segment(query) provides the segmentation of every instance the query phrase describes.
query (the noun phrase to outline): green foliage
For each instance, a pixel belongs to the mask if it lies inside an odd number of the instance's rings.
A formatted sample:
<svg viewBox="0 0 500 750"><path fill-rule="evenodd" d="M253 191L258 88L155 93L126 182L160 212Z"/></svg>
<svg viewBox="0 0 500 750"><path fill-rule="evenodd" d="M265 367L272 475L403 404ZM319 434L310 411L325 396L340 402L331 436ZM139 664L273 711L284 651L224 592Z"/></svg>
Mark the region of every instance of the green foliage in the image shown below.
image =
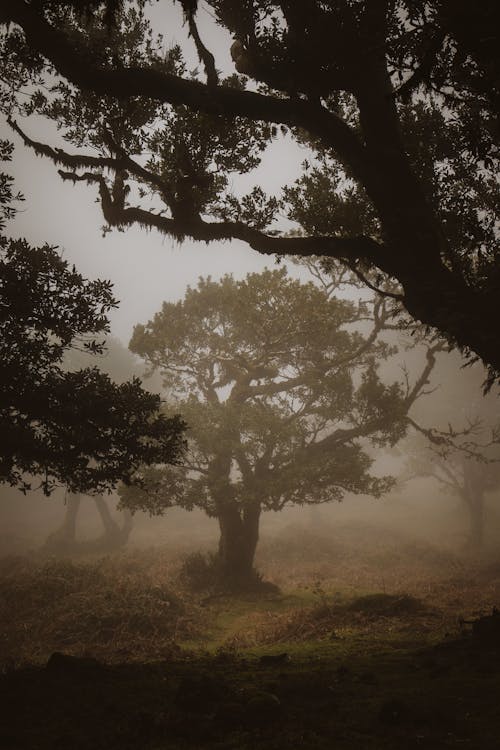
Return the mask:
<svg viewBox="0 0 500 750"><path fill-rule="evenodd" d="M25 241L0 237L0 480L26 491L32 488L29 474L38 477L44 493L49 494L60 482L74 492L101 492L114 488L120 480L127 482L138 465L176 461L183 449L182 432L185 425L178 416L167 418L159 413L160 396L144 391L138 377L118 384L96 367L68 371L68 354L73 350L90 355L103 354L105 347L104 337L109 331L108 311L117 306L110 281L87 281L60 256L56 249L47 245L35 249ZM10 176L2 174L0 182L0 204L4 218L10 218L15 210L10 204L14 198ZM10 158L10 145L2 141L0 157Z"/></svg>
<svg viewBox="0 0 500 750"><path fill-rule="evenodd" d="M218 282L204 278L177 303L166 303L149 324L136 326L130 346L154 370L159 370L171 399L188 424L188 452L183 466L140 472L140 486L124 489L121 502L128 507L158 513L171 506L202 507L208 515L220 518L228 504L244 519L250 508L279 511L288 504L313 504L341 499L348 492L380 495L391 486L391 479L371 476L367 444L382 445L395 442L405 433L408 404L400 384L384 385L377 373L373 358L389 356L392 348L378 339L379 330L363 336L360 329L371 303L362 306L331 296L311 283L304 284L291 279L285 269L248 275L242 282L226 275Z"/></svg>
<svg viewBox="0 0 500 750"><path fill-rule="evenodd" d="M109 282L87 281L51 247L32 248L23 240L3 240L0 255L0 352L1 370L0 403L1 479L26 491L31 485L25 474L38 475L46 495L60 482L74 491L102 491L114 487L119 480L127 481L133 471L141 464L175 460L182 448L182 422L177 416L169 419L159 414L160 396L146 393L137 378L118 385L96 367L69 372L63 370L62 360L66 350L76 346L93 353L103 352L103 341L94 338L110 330L106 312L116 305Z"/></svg>
<svg viewBox="0 0 500 750"><path fill-rule="evenodd" d="M11 204L15 201L21 201L24 199L21 193L14 194L13 189L13 178L2 170L0 173L0 230L4 229L6 221L14 217L16 213L16 207ZM1 139L0 142L0 162L11 161L13 149L13 144L6 140Z"/></svg>

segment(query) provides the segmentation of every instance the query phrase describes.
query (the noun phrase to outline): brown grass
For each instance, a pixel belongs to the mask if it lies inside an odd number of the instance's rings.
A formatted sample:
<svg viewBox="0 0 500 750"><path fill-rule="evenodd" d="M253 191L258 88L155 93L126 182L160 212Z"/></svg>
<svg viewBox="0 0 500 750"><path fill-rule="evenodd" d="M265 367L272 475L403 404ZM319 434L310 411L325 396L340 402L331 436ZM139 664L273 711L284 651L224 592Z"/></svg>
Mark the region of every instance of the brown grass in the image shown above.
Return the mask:
<svg viewBox="0 0 500 750"><path fill-rule="evenodd" d="M201 610L170 582L159 575L159 561L147 555L121 556L90 563L53 560L40 564L17 558L3 560L0 569L0 664L10 666L45 661L52 652L59 651L74 655L90 655L110 661L146 661L170 657L178 651L177 640L193 637L201 630Z"/></svg>
<svg viewBox="0 0 500 750"><path fill-rule="evenodd" d="M16 557L0 559L0 664L6 666L44 662L54 650L76 655L91 655L109 662L162 660L178 654L181 643L209 643L215 621L219 639L229 647L261 646L291 641L304 644L309 640L347 639L353 636L389 639L407 634L425 640L448 632L457 634L459 617L470 619L487 613L500 604L500 564L481 564L476 560L439 551L426 543L409 539L360 523L323 528L320 534L293 526L271 538L264 538L259 547L257 565L264 578L279 585L284 595L267 604L263 599L242 604L232 601L200 605L205 592L194 595L183 588L179 578L182 557L178 550L162 548L130 551L105 558L77 562Z"/></svg>

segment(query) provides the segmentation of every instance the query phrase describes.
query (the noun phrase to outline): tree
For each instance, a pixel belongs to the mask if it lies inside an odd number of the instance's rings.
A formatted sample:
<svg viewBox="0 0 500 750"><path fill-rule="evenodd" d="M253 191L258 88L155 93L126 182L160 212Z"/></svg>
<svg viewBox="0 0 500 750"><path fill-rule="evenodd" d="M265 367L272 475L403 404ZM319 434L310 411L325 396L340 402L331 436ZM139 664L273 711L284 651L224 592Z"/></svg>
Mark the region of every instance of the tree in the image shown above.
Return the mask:
<svg viewBox="0 0 500 750"><path fill-rule="evenodd" d="M220 529L218 567L224 581L237 585L254 581L253 561L258 540L260 515L265 510L279 511L289 504L317 504L341 499L347 492L379 496L392 485L391 478L371 475L370 446L393 444L406 432L408 410L424 388L434 362L434 348L429 348L427 360L414 386L381 382L375 361L388 357L393 349L380 338L389 317L384 300L355 303L335 298L316 285L291 280L284 269L249 275L241 282L228 275L219 282L204 278L177 303L164 303L161 311L146 325L136 326L129 348L144 358L152 370L160 370L169 396L188 422L188 451L183 466L141 471L141 483L122 490L122 502L127 508L159 513L176 504L188 509L198 507L217 519Z"/></svg>
<svg viewBox="0 0 500 750"><path fill-rule="evenodd" d="M123 546L128 542L133 526L133 517L127 509L123 509L121 521L115 519L109 506L109 499L101 495L86 497L81 493L66 492L64 497L65 511L63 522L56 530L49 534L43 549L53 554L64 554L80 551L109 552ZM80 348L68 349L63 360L63 370L79 370L95 363L100 371L108 374L115 383L123 383L130 379L142 375L142 369L129 350L117 339L111 336L106 336L104 356L96 356L93 352ZM77 541L77 526L82 500L87 503L92 500L102 524L102 534L96 539L83 542Z"/></svg>
<svg viewBox="0 0 500 750"><path fill-rule="evenodd" d="M496 395L490 394L485 397L477 397L479 386L484 376L484 369L478 365L464 369L456 356L452 358L448 357L439 363L433 372L433 382L445 384L445 388L436 386L435 395L419 403L413 412L420 423L433 423L433 430L423 429L411 435L402 445L402 452L407 457L404 478L428 477L434 479L443 488L459 499L467 513L469 521L468 547L476 552L482 549L486 522L486 494L500 488L500 411Z"/></svg>
<svg viewBox="0 0 500 750"><path fill-rule="evenodd" d="M67 492L65 498L65 513L63 522L55 531L49 534L43 547L44 551L54 555L79 552L108 553L127 544L133 525L133 517L128 509L123 509L121 524L114 519L106 500L102 495L93 495L92 500L102 523L103 533L95 539L82 542L77 541L77 521L83 495L79 493L73 493Z"/></svg>
<svg viewBox="0 0 500 750"><path fill-rule="evenodd" d="M496 240L499 74L495 0L472 4L463 0L393 0L344 0L292 2L285 0L212 0L206 3L217 24L225 30L236 72L224 78L203 40L204 28L195 1L179 0L200 62L198 70L189 70L178 46L165 52L150 27L142 1L54 0L3 0L0 19L7 27L3 48L4 110L10 114L43 114L56 122L67 142L80 147L76 155L32 140L12 118L11 125L31 148L60 165L63 179L96 184L107 224L121 229L136 223L182 240L186 236L205 242L240 239L261 253L300 256L323 255L350 267L372 287L380 281L398 282L394 295L413 318L438 331L470 357L478 356L489 367L489 386L500 371L497 325L500 276ZM250 172L281 128L310 149L301 177L278 197L267 196L259 185L243 197L231 193L232 173ZM296 223L297 231L290 237L275 221L278 209ZM31 94L27 105L16 95L20 89ZM50 81L50 92L37 86Z"/></svg>
<svg viewBox="0 0 500 750"><path fill-rule="evenodd" d="M413 470L417 476L434 478L440 485L460 499L469 517L469 530L468 545L470 549L477 552L482 548L484 540L485 520L485 493L498 489L500 485L500 469L498 457L492 458L494 443L488 445L489 451L482 455L464 450L459 450L442 452L432 450L432 445L421 446L418 456L412 463Z"/></svg>
<svg viewBox="0 0 500 750"><path fill-rule="evenodd" d="M0 246L0 284L2 301L0 307L0 480L27 490L31 486L24 476L29 474L41 477L41 486L47 495L58 482L75 492L102 492L116 486L119 480L127 481L138 464L175 461L182 449L183 421L178 417L166 418L159 413L160 397L145 391L137 378L118 385L96 367L64 372L61 363L64 352L72 346L86 346L97 353L102 350L101 344L91 337L108 331L106 312L114 303L109 282L87 281L51 247L32 248L24 240L3 240Z"/></svg>
<svg viewBox="0 0 500 750"><path fill-rule="evenodd" d="M78 347L95 354L102 353L105 344L97 339L109 331L107 312L116 305L110 282L86 280L50 246L33 248L25 241L0 237L0 480L26 491L32 487L27 474L39 477L44 494L49 494L57 484L64 484L70 491L99 493L115 487L120 480L127 482L140 464L177 461L182 451L184 422L177 416L167 418L159 413L160 397L143 390L138 377L118 385L96 367L68 371L63 369L62 362L65 352ZM14 209L9 205L13 197L11 181L4 174L2 196L4 218L8 218ZM9 148L5 147L4 156L9 157Z"/></svg>

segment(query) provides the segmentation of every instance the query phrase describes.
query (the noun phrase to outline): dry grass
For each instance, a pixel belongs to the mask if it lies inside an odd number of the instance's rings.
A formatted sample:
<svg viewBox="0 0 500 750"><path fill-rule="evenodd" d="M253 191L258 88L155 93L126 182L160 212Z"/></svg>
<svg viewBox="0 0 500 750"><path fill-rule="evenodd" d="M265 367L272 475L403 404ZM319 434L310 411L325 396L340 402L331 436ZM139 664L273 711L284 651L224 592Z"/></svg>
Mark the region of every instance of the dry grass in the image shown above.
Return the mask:
<svg viewBox="0 0 500 750"><path fill-rule="evenodd" d="M322 640L340 640L356 637L366 637L386 640L411 634L413 638L418 637L425 641L428 636L434 632L441 632L448 619L443 612L430 609L413 596L376 594L344 602L326 599L314 606L294 609L286 612L276 613L267 612L255 621L253 628L247 629L245 633L237 633L233 638L239 647L249 646L272 645L282 643L301 643Z"/></svg>
<svg viewBox="0 0 500 750"><path fill-rule="evenodd" d="M459 617L470 619L486 613L500 604L500 565L481 565L476 561L440 551L423 542L416 541L360 523L323 528L320 534L295 526L260 542L257 564L265 579L280 585L284 596L268 600L216 602L201 607L194 595L183 588L179 576L184 550L160 548L130 551L101 559L75 562L16 557L0 559L0 664L14 666L45 661L54 650L76 655L91 655L108 662L163 660L179 653L179 644L199 644L200 648L213 641L238 648L354 637L386 639L407 635L425 641L448 632L457 633ZM204 591L196 594L203 601Z"/></svg>
<svg viewBox="0 0 500 750"><path fill-rule="evenodd" d="M452 553L440 550L428 543L384 528L361 522L350 522L330 526L324 525L317 530L291 525L276 537L262 540L258 552L258 566L265 576L285 589L307 587L321 581L329 591L348 591L354 594L376 590L392 592L407 591L408 581L419 593L435 581L449 579L469 571L471 563Z"/></svg>
<svg viewBox="0 0 500 750"><path fill-rule="evenodd" d="M285 611L258 612L250 616L245 626L230 639L239 648L290 642L357 637L389 640L406 636L427 641L445 634L456 635L461 632L460 620L474 618L491 612L492 607L500 605L500 564L487 564L474 558L439 550L424 542L358 522L325 529L318 533L291 526L277 538L264 543L260 548L259 567L267 578L290 592L300 589L304 600L302 606L291 607Z"/></svg>
<svg viewBox="0 0 500 750"><path fill-rule="evenodd" d="M40 564L17 558L3 560L0 569L0 663L9 666L45 661L52 652L59 651L74 655L91 655L109 661L145 661L167 658L178 652L177 640L195 637L200 632L202 617L200 609L159 572L160 560L146 554L106 559L91 563L77 563L53 560Z"/></svg>

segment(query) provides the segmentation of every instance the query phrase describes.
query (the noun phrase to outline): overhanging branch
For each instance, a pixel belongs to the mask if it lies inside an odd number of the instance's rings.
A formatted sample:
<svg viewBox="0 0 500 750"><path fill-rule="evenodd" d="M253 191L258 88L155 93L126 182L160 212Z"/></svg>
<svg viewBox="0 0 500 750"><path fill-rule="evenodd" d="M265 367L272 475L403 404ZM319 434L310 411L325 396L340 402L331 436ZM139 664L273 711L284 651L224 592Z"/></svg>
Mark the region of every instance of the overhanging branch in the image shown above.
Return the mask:
<svg viewBox="0 0 500 750"><path fill-rule="evenodd" d="M201 242L221 241L237 239L247 243L252 248L263 254L270 255L274 254L296 256L327 255L334 258L363 257L373 260L376 253L385 252L385 247L366 236L350 237L334 236L280 237L269 235L240 222L208 222L201 219L184 223L178 220L150 212L138 207L121 208L115 204L104 179L100 174L89 172L81 174L59 171L60 176L64 179L74 181L82 181L99 185L103 214L110 226L123 227L138 224L143 227L156 229L162 233L177 239L187 237Z"/></svg>
<svg viewBox="0 0 500 750"><path fill-rule="evenodd" d="M3 0L0 12L0 23L15 23L22 27L29 45L52 63L58 72L74 85L101 95L116 97L121 100L133 97L144 97L173 105L185 105L199 111L229 117L242 117L295 127L301 127L320 138L330 147L336 150L341 160L349 164L350 170L363 182L370 181L370 165L363 145L353 130L339 117L318 104L299 99L280 98L218 85L207 85L152 68L140 67L126 67L115 69L96 66L94 58L76 32L69 38L64 32L50 25L27 3L16 0Z"/></svg>

